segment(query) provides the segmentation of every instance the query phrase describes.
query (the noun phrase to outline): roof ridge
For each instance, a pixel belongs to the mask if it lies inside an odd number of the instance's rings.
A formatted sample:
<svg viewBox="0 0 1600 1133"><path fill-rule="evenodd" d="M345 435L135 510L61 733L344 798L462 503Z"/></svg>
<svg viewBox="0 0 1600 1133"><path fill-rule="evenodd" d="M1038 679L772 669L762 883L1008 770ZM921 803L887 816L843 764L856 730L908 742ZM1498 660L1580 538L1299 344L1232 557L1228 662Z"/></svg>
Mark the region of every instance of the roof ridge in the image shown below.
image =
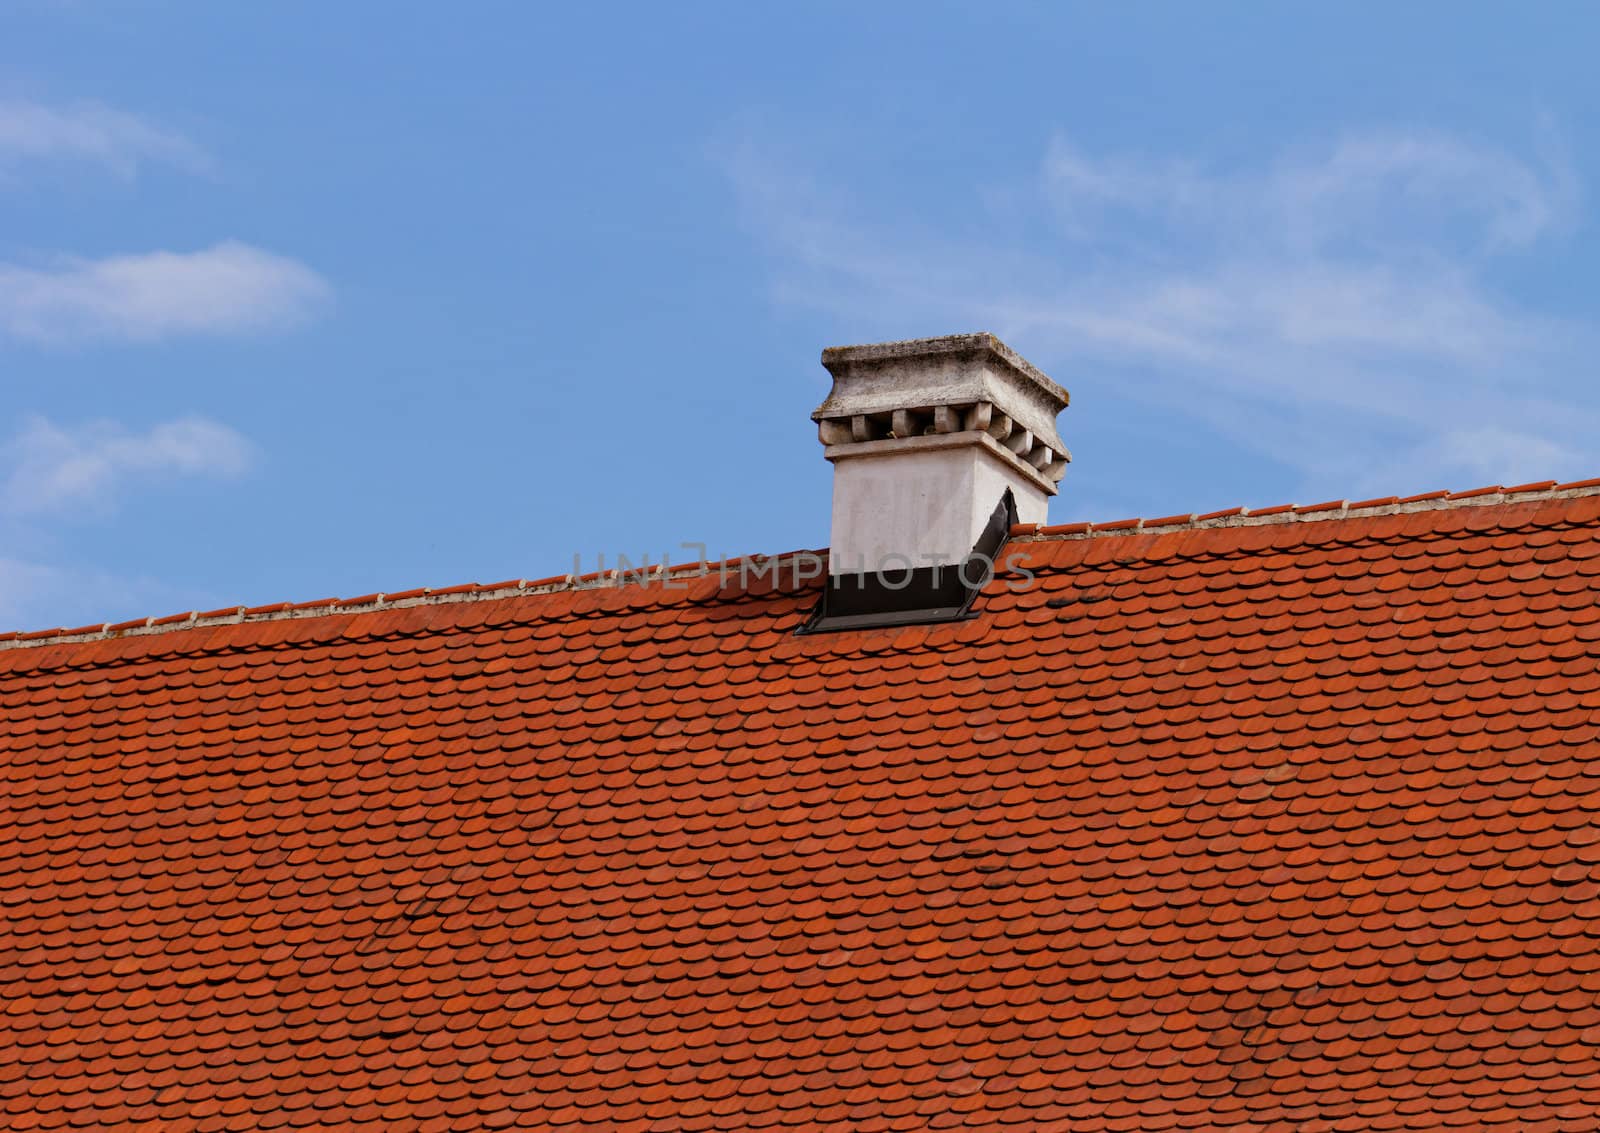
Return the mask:
<svg viewBox="0 0 1600 1133"><path fill-rule="evenodd" d="M471 583L439 588L420 588L394 593L376 592L350 598L331 598L298 603L282 602L250 607L238 606L78 627L0 633L0 651L35 646L148 636L177 630L381 611L535 595L588 591L728 575L734 567L755 563L764 567L755 576L766 573L768 563L776 580L786 562L806 557L807 565L826 562L827 550L798 549L776 554L747 554L714 561L702 560L674 565L661 564L552 576L535 580L516 579L487 584Z"/></svg>
<svg viewBox="0 0 1600 1133"><path fill-rule="evenodd" d="M1215 528L1255 526L1389 515L1571 498L1600 494L1600 478L1564 483L1545 481L1509 487L1496 485L1456 492L1437 491L1406 497L1383 497L1359 501L1334 500L1312 505L1283 504L1260 508L1237 507L1203 514L1188 513L1154 518L1135 517L1106 522L1080 522L1052 525L1022 524L1011 527L1011 537L1025 541L1131 535Z"/></svg>
<svg viewBox="0 0 1600 1133"><path fill-rule="evenodd" d="M185 629L379 611L412 607L660 583L667 580L702 578L747 563L780 563L803 556L825 561L828 551L799 549L775 554L748 554L712 561L652 565L484 584L476 583L292 603L282 602L251 607L237 606L77 627L0 633L0 650L151 635ZM1286 504L1254 509L1240 507L1203 514L1181 514L1150 519L1137 517L1101 523L1083 522L1054 525L1016 525L1010 530L1013 538L1025 542L1318 521L1600 495L1600 478L1564 483L1546 481L1510 487L1492 486L1451 493L1440 491L1408 497L1386 497L1354 502L1339 500L1304 506Z"/></svg>

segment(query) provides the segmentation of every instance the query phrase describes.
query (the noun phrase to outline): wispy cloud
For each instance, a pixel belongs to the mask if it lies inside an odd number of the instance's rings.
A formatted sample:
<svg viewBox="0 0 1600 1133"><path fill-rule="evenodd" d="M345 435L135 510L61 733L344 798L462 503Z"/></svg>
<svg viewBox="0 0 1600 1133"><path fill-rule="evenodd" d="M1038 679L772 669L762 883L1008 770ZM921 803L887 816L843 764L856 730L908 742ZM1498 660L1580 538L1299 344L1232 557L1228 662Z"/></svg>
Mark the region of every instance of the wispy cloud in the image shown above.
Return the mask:
<svg viewBox="0 0 1600 1133"><path fill-rule="evenodd" d="M1092 154L1058 137L1030 175L1004 186L966 186L989 210L965 223L938 214L940 201L901 198L894 212L874 212L840 190L826 190L764 144L748 140L725 153L745 222L774 253L777 298L826 310L869 334L932 333L983 326L1014 339L1040 361L1065 373L1093 372L1128 395L1199 418L1232 443L1301 470L1303 491L1333 495L1595 473L1583 456L1600 425L1600 405L1584 380L1599 343L1592 331L1514 301L1495 285L1499 266L1578 224L1582 194L1557 145L1545 136L1530 157L1440 134L1371 132L1272 156L1253 167L1216 169L1197 158Z"/></svg>
<svg viewBox="0 0 1600 1133"><path fill-rule="evenodd" d="M235 430L202 416L186 416L139 431L106 419L67 426L37 416L25 418L16 434L0 443L0 626L36 626L48 619L75 622L161 608L178 602L178 592L156 580L52 559L52 529L71 517L107 512L130 490L178 477L232 478L244 473L253 461L253 446ZM38 263L0 263L0 338L55 346L106 341L152 341L187 335L248 333L290 325L316 312L332 296L328 284L307 265L231 240L194 252L163 251L98 259L64 258ZM158 163L190 172L208 172L211 160L193 140L146 118L95 103L59 105L0 99L0 186L52 164L82 167L126 179Z"/></svg>
<svg viewBox="0 0 1600 1133"><path fill-rule="evenodd" d="M36 609L59 603L73 594L81 580L79 573L66 568L0 555L0 627L9 630L21 628L37 628L28 620Z"/></svg>
<svg viewBox="0 0 1600 1133"><path fill-rule="evenodd" d="M38 416L29 418L20 432L0 447L0 513L16 516L58 516L67 509L108 507L120 490L140 479L180 476L235 477L245 472L252 460L252 446L241 434L217 421L191 416L159 424L141 433L107 420L67 429Z"/></svg>
<svg viewBox="0 0 1600 1133"><path fill-rule="evenodd" d="M125 493L179 478L231 479L246 472L254 460L253 446L233 428L193 415L161 423L142 431L104 420L65 426L34 415L13 436L0 441L0 571L0 630L123 618L197 600L195 595L134 572L108 569L63 560L52 533L70 519L105 514L119 503Z"/></svg>
<svg viewBox="0 0 1600 1133"><path fill-rule="evenodd" d="M8 557L0 557L0 624L12 630L23 624L19 619L25 616L35 602L58 588L61 578L60 571L48 566Z"/></svg>
<svg viewBox="0 0 1600 1133"><path fill-rule="evenodd" d="M1107 219L1137 218L1150 243L1157 232L1234 248L1276 246L1302 251L1365 248L1375 252L1373 241L1403 233L1408 246L1421 243L1494 248L1522 247L1573 220L1579 189L1559 146L1547 131L1541 138L1538 164L1442 133L1369 132L1285 154L1255 169L1216 171L1193 161L1090 156L1060 135L1051 142L1042 165L1043 196L1077 239L1097 240Z"/></svg>
<svg viewBox="0 0 1600 1133"><path fill-rule="evenodd" d="M37 343L58 344L108 339L146 341L184 335L249 333L303 321L328 301L332 289L314 270L299 262L233 240L191 253L163 251L93 260L70 259L43 268L0 263L0 333Z"/></svg>
<svg viewBox="0 0 1600 1133"><path fill-rule="evenodd" d="M23 162L72 161L93 163L121 177L133 177L142 165L152 162L166 163L192 171L203 171L209 167L209 158L198 145L180 133L160 126L143 117L90 101L58 106L20 100L0 100L0 177Z"/></svg>
<svg viewBox="0 0 1600 1133"><path fill-rule="evenodd" d="M56 625L71 627L121 620L162 611L175 611L186 606L220 605L220 595L184 590L138 574L123 575L97 569L0 554L0 630L37 630Z"/></svg>

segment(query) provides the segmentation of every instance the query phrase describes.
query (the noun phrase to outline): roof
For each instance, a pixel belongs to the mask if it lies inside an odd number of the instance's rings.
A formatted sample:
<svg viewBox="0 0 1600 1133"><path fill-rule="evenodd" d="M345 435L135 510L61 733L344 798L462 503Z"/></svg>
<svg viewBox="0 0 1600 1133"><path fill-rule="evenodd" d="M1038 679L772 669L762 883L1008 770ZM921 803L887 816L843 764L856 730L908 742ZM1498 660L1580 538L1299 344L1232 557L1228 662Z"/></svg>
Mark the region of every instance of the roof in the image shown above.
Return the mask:
<svg viewBox="0 0 1600 1133"><path fill-rule="evenodd" d="M850 1129L1292 1130L1595 1129L1600 1111L1600 494L1580 484L1468 496L1015 532L1015 570L997 576L962 623L797 636L817 582L704 568L646 584L517 586L58 633L0 649L0 1128L560 1130Z"/></svg>

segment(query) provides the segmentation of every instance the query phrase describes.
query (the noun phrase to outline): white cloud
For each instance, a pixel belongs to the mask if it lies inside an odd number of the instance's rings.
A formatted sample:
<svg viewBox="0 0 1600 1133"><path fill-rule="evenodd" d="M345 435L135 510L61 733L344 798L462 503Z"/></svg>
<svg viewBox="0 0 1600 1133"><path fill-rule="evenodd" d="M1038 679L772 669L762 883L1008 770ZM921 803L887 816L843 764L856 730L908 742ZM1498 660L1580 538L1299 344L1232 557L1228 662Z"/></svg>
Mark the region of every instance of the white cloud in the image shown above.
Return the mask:
<svg viewBox="0 0 1600 1133"><path fill-rule="evenodd" d="M152 578L63 561L50 530L62 520L111 509L121 493L152 481L180 477L230 478L244 473L253 460L253 446L236 431L203 417L189 416L136 431L106 420L66 428L41 417L30 417L15 436L0 442L0 603L0 630L111 621L195 603L199 597Z"/></svg>
<svg viewBox="0 0 1600 1133"><path fill-rule="evenodd" d="M1324 239L1358 224L1387 227L1403 218L1415 239L1417 223L1460 221L1477 227L1489 245L1524 246L1565 222L1577 205L1577 186L1564 161L1553 155L1539 168L1496 149L1475 146L1441 135L1381 134L1346 138L1324 157L1290 164L1277 170L1266 187L1285 219L1302 215L1321 225Z"/></svg>
<svg viewBox="0 0 1600 1133"><path fill-rule="evenodd" d="M138 574L123 575L90 568L15 556L0 556L0 631L17 630L31 631L56 626L71 628L88 624L101 624L189 608L206 608L222 604L223 596L178 588Z"/></svg>
<svg viewBox="0 0 1600 1133"><path fill-rule="evenodd" d="M1437 468L1459 469L1465 476L1459 485L1498 483L1508 485L1533 482L1545 479L1587 476L1596 470L1586 453L1545 436L1532 435L1489 423L1439 433L1382 465L1383 471L1407 483L1424 482ZM1358 470L1351 470L1352 480L1359 487L1375 492L1385 491L1384 486L1374 482L1370 472L1363 477Z"/></svg>
<svg viewBox="0 0 1600 1133"><path fill-rule="evenodd" d="M85 161L102 166L121 177L132 177L143 163L157 161L201 172L210 166L205 153L193 142L177 132L158 126L143 117L91 102L59 106L16 100L0 100L0 173L25 161Z"/></svg>
<svg viewBox="0 0 1600 1133"><path fill-rule="evenodd" d="M240 476L251 464L252 446L234 429L202 417L191 416L155 425L143 433L132 432L118 424L104 420L67 430L41 417L30 418L20 433L0 448L0 511L15 516L49 515L84 506L103 507L112 501L117 491L134 479L177 475Z"/></svg>
<svg viewBox="0 0 1600 1133"><path fill-rule="evenodd" d="M1211 169L1198 160L1092 155L1058 138L1043 156L1037 176L999 188L969 186L991 211L974 216L969 206L921 219L912 195L892 213L871 214L837 191L827 193L760 142L733 148L725 160L745 221L775 254L778 298L830 312L862 337L993 329L1063 377L1088 372L1128 396L1199 419L1240 448L1299 469L1304 481L1286 489L1322 498L1595 473L1581 462L1600 426L1600 405L1585 379L1600 342L1591 330L1513 302L1494 286L1498 264L1573 226L1579 214L1579 188L1555 145L1542 143L1537 160L1440 134L1376 132L1272 157L1253 168Z"/></svg>
<svg viewBox="0 0 1600 1133"><path fill-rule="evenodd" d="M0 626L7 630L16 629L26 624L23 620L36 602L64 590L62 572L55 568L14 558L0 557Z"/></svg>
<svg viewBox="0 0 1600 1133"><path fill-rule="evenodd" d="M1157 234L1179 234L1185 247L1204 239L1236 249L1278 245L1301 252L1326 251L1401 234L1408 247L1423 241L1451 244L1462 239L1479 248L1522 247L1568 222L1579 204L1577 184L1554 142L1544 141L1545 159L1536 166L1495 148L1476 146L1442 134L1379 132L1347 136L1328 146L1280 157L1263 168L1211 173L1193 161L1168 161L1089 156L1060 136L1052 141L1043 164L1044 193L1068 234L1084 240L1100 237L1107 220L1136 219L1148 243Z"/></svg>
<svg viewBox="0 0 1600 1133"><path fill-rule="evenodd" d="M320 276L304 264L233 240L191 253L157 252L92 260L75 259L40 268L0 263L0 333L40 343L70 343L99 339L147 341L182 335L248 333L296 323L310 316L330 299L331 289Z"/></svg>

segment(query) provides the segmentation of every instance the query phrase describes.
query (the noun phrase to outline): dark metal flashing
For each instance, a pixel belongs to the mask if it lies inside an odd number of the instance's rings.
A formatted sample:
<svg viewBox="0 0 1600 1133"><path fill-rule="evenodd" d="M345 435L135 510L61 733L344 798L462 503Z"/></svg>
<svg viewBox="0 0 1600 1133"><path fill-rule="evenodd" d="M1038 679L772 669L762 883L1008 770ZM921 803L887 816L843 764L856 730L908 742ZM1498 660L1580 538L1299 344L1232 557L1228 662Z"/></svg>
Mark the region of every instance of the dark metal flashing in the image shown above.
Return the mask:
<svg viewBox="0 0 1600 1133"><path fill-rule="evenodd" d="M822 599L797 632L801 634L946 622L972 617L971 606L992 577L1001 551L1016 520L1015 499L1007 489L971 552L961 563L898 571L849 573L829 576Z"/></svg>

